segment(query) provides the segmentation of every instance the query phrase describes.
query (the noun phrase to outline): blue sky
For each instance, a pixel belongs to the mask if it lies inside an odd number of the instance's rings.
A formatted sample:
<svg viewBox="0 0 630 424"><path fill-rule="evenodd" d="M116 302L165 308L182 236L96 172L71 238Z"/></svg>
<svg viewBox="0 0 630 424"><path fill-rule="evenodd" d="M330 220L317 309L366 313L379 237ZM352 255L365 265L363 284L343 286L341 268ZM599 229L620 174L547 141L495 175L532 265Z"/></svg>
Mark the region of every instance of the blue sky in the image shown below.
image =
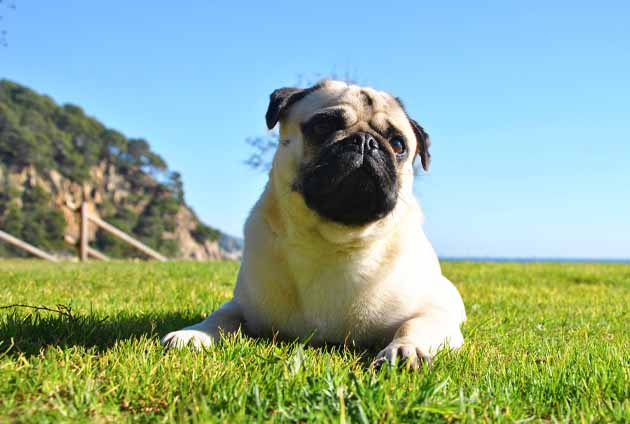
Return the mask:
<svg viewBox="0 0 630 424"><path fill-rule="evenodd" d="M440 256L630 258L630 3L569 1L403 2L327 1L311 2L152 2L14 1L16 10L1 9L9 47L0 48L0 76L20 82L61 102L77 103L88 113L129 136L146 138L171 166L183 174L187 200L207 223L239 236L246 216L265 184L266 176L242 164L252 151L244 139L265 134L264 115L271 90L328 73L348 74L363 84L389 91L403 99L411 116L420 121L431 135L433 163L430 173L417 178L416 190L427 216L425 228Z"/></svg>

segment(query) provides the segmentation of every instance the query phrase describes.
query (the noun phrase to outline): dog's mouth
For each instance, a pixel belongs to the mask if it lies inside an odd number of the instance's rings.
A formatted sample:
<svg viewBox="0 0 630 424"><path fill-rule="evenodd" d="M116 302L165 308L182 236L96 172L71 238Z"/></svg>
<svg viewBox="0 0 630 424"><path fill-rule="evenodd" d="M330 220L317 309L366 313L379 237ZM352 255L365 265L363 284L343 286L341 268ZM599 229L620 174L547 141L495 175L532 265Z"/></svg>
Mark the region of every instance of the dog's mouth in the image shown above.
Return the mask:
<svg viewBox="0 0 630 424"><path fill-rule="evenodd" d="M338 141L323 149L315 161L302 169L295 188L303 194L307 206L325 218L338 223L353 226L359 226L374 222L388 215L396 205L398 188L396 166L391 154L380 146L372 137L363 133L358 133L344 140Z"/></svg>

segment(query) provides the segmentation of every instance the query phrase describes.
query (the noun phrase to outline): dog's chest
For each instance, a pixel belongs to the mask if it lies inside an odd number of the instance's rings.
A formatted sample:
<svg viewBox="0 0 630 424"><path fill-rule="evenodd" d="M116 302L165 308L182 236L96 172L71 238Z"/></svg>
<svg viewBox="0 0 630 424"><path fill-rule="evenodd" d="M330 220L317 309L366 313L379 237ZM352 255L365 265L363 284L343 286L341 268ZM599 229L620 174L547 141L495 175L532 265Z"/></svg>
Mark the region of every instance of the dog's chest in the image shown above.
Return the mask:
<svg viewBox="0 0 630 424"><path fill-rule="evenodd" d="M377 269L373 269L369 261L345 260L327 260L323 258L300 259L295 256L289 267L291 272L282 279L288 284L279 283L277 278L269 278L258 287L264 287L264 296L259 295L255 297L256 309L259 313L255 320L257 324L262 325L261 331L279 331L284 337L312 337L312 341L324 341L334 343L354 342L361 344L368 344L384 338L391 338L396 329L409 313L410 306L409 293L395 281L389 281L396 276L390 274L380 276Z"/></svg>
<svg viewBox="0 0 630 424"><path fill-rule="evenodd" d="M371 316L377 315L376 311L369 311L372 307L365 293L369 288L366 282L358 281L352 270L342 266L313 270L309 273L303 273L295 282L298 301L294 317L303 322L298 327L315 330L314 339L333 340L338 342L353 333L356 335L363 332L363 327L374 327L374 323L365 321Z"/></svg>

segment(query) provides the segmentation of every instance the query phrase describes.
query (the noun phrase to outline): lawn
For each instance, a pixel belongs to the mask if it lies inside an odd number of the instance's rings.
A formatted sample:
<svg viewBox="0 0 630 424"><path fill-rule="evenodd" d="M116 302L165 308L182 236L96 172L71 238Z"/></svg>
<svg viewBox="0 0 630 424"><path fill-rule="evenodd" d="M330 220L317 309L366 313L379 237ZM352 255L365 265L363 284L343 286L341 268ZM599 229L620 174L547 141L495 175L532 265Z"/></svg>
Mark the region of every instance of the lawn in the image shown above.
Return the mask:
<svg viewBox="0 0 630 424"><path fill-rule="evenodd" d="M432 366L418 372L386 368L377 371L368 366L375 352L355 352L341 347L313 348L300 344L233 336L206 352L164 351L158 341L160 335L197 321L229 298L238 267L238 263L153 262L72 263L52 264L36 261L0 261L0 306L19 303L47 307L59 312L37 311L22 306L0 309L0 421L50 421L95 422L146 421L254 422L263 421L390 422L481 421L599 421L630 422L630 264L529 264L444 262L444 273L457 285L466 303L469 319L463 329L467 344L459 351L440 354Z"/></svg>

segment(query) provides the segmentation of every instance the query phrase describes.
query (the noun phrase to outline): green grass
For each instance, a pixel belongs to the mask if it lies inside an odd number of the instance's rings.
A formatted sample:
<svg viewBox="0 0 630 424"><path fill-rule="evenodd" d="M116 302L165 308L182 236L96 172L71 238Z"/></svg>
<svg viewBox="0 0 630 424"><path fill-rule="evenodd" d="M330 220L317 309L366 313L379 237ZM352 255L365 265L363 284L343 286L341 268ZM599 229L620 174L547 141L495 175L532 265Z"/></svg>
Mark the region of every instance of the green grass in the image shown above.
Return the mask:
<svg viewBox="0 0 630 424"><path fill-rule="evenodd" d="M463 326L467 344L460 351L439 354L432 368L417 372L386 368L376 371L369 367L374 352L354 352L340 347L310 348L297 342L285 343L234 336L204 353L164 351L158 342L159 335L197 321L229 298L239 264L179 262L159 263L129 262L55 265L36 261L0 261L0 306L19 303L57 308L55 304L70 306L59 313L17 308L0 309L0 421L59 421L86 422L159 421L243 422L262 421L389 422L447 421L605 421L630 422L630 345L628 333L630 304L630 266L609 264L528 264L444 263L444 272L458 286L467 306L469 321Z"/></svg>

